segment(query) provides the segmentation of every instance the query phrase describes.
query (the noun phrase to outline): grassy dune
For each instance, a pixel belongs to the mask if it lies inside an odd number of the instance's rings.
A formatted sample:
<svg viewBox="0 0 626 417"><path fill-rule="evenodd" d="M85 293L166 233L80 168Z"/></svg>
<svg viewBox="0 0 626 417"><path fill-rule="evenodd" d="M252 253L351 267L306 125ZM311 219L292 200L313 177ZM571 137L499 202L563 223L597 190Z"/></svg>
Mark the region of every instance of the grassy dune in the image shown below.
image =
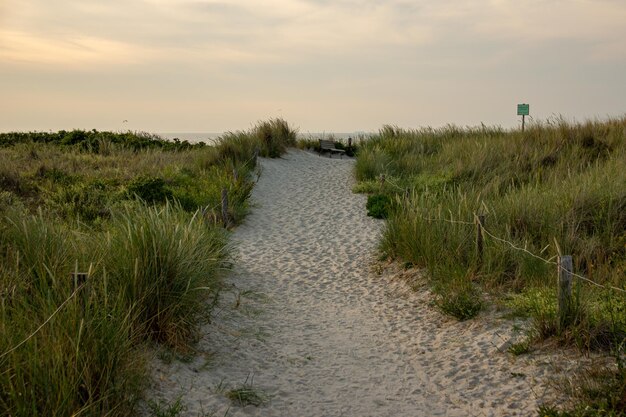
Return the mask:
<svg viewBox="0 0 626 417"><path fill-rule="evenodd" d="M184 142L169 142L149 135L90 131L0 134L0 373L0 415L25 416L74 415L131 415L147 378L142 352L149 343L158 343L184 352L193 343L199 323L210 314L211 299L219 293L219 273L229 256L227 231L222 227L221 192L228 190L230 223L240 221L246 213L256 161L255 153L275 157L295 142L295 132L281 119L262 122L249 131L224 134L215 146L194 145ZM74 272L88 272L88 278L83 286L71 277Z"/></svg>
<svg viewBox="0 0 626 417"><path fill-rule="evenodd" d="M626 290L626 118L572 124L559 119L532 125L524 133L489 127L461 128L450 126L439 129L407 130L385 125L359 152L356 166L357 192L370 193L368 205L371 214L389 219L380 247L385 255L426 269L437 297L436 303L444 311L461 319L468 319L479 313L485 302L482 295L486 290L499 303L507 304L515 313L533 317L532 341L553 338L561 343L572 343L584 349L606 349L615 353L619 366L618 374L611 373L611 387L600 390L605 393L584 400L591 410L610 410L615 413L624 413L626 409L626 374L623 370L626 327L626 294L608 287ZM596 286L579 279L574 279L574 305L565 323L559 323L556 305L556 262L559 254L573 255L574 272L600 285ZM476 247L476 216L484 216L484 250L481 258Z"/></svg>

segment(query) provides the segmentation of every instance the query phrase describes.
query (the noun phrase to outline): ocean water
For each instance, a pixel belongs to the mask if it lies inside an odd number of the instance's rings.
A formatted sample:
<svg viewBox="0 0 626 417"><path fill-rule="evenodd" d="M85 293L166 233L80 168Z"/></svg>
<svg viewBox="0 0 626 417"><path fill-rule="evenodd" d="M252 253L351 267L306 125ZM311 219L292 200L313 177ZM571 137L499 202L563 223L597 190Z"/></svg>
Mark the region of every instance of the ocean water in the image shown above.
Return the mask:
<svg viewBox="0 0 626 417"><path fill-rule="evenodd" d="M164 138L172 140L176 138L181 140L186 140L192 143L196 143L202 141L208 144L213 144L224 133L206 132L159 132L158 135ZM305 139L318 139L322 138L326 139L333 138L337 140L345 141L349 138L355 139L367 137L372 133L364 132L323 132L319 133L309 132L299 132L297 137Z"/></svg>
<svg viewBox="0 0 626 417"><path fill-rule="evenodd" d="M180 139L181 141L186 140L191 143L206 142L204 143L210 144L214 143L217 138L223 134L221 133L212 133L202 132L198 133L190 132L159 132L158 135L164 138L172 140L176 138Z"/></svg>

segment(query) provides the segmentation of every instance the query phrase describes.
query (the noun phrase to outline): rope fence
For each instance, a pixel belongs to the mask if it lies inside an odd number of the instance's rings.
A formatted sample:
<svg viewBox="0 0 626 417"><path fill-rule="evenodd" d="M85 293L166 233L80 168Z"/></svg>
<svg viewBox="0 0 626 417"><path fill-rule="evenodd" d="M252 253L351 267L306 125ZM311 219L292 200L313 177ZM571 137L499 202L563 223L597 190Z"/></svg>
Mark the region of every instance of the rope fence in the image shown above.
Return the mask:
<svg viewBox="0 0 626 417"><path fill-rule="evenodd" d="M41 323L30 335L8 350L0 355L0 360L15 351L35 336L62 310L65 305L74 298L87 283L85 278L91 273L91 265L89 273L73 273L72 276L75 280L75 288L68 298L63 301L48 318ZM227 194L225 193L226 189L222 189L222 201L212 207L208 205L200 210L204 218L209 213L221 207L222 211L223 221L227 227L229 223L229 219L227 214L228 204ZM241 165L246 166L251 162L257 160L259 156L259 149L256 148L252 157L246 161ZM238 178L238 174L235 168L233 166L233 176L236 182Z"/></svg>
<svg viewBox="0 0 626 417"><path fill-rule="evenodd" d="M513 249L523 252L532 257L542 261L548 264L555 265L561 270L562 266L553 260L555 258L546 259L526 249L519 246L512 242L497 236L493 233L486 229L479 216L475 215L476 220L475 222L471 222L459 220L442 218L429 218L421 216L415 213L422 220L430 222L440 221L452 224L479 226L479 232L481 232L493 239L507 245ZM573 276L594 286L605 289L609 289L626 294L626 290L621 288L610 285L602 285L588 278L570 271L567 271ZM394 187L398 190L408 192L410 189L400 186L388 177L383 174L381 174L379 178L380 187L383 188L386 183Z"/></svg>
<svg viewBox="0 0 626 417"><path fill-rule="evenodd" d="M468 225L475 226L479 226L481 231L486 235L494 240L507 245L513 249L522 252L547 264L556 265L561 271L563 268L560 264L554 261L554 257L547 259L532 252L525 248L521 247L510 241L497 236L491 232L484 226L483 222L479 220L479 216L475 216L477 221L473 222L442 218L430 218L424 217L415 213L421 220L432 222L439 221L454 224ZM596 282L586 277L571 271L567 271L573 276L594 286L605 289L609 289L626 294L626 290L612 285L604 285Z"/></svg>

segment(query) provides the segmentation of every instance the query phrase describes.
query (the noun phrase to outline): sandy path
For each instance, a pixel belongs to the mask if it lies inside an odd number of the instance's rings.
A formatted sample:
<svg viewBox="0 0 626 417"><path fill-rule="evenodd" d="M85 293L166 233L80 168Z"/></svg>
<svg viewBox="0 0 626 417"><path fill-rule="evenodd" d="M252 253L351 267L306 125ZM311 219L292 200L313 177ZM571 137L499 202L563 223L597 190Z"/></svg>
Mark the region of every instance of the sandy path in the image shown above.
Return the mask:
<svg viewBox="0 0 626 417"><path fill-rule="evenodd" d="M353 160L322 157L300 151L290 151L282 160L262 160L262 174L252 196L256 206L244 224L234 232L238 255L234 271L226 280L231 289L222 297L213 322L204 329L205 335L198 345L202 353L189 362L155 363L156 382L153 397L172 401L180 397L187 408L186 415L247 416L451 416L531 415L546 393L542 381L551 370L531 356L515 358L497 349L513 336L510 323L493 320L458 323L442 316L429 305L427 292L413 293L400 282L371 272L372 257L383 223L365 216L364 196L351 194ZM265 405L241 407L232 404L225 394L229 389L241 387L246 381L270 399Z"/></svg>

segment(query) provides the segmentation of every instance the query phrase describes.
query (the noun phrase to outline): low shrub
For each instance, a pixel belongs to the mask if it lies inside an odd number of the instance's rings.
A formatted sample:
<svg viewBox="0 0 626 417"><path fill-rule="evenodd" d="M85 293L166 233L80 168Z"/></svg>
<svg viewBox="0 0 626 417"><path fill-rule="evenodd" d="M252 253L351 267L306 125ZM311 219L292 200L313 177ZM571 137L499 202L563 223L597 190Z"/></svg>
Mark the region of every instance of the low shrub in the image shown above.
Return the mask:
<svg viewBox="0 0 626 417"><path fill-rule="evenodd" d="M164 180L158 177L144 176L140 176L131 181L128 185L128 192L131 197L136 196L146 202L151 203L163 203L172 198L172 194L171 190L167 188Z"/></svg>
<svg viewBox="0 0 626 417"><path fill-rule="evenodd" d="M369 195L366 203L367 215L376 218L383 219L388 217L392 204L391 199L388 195L382 194Z"/></svg>

